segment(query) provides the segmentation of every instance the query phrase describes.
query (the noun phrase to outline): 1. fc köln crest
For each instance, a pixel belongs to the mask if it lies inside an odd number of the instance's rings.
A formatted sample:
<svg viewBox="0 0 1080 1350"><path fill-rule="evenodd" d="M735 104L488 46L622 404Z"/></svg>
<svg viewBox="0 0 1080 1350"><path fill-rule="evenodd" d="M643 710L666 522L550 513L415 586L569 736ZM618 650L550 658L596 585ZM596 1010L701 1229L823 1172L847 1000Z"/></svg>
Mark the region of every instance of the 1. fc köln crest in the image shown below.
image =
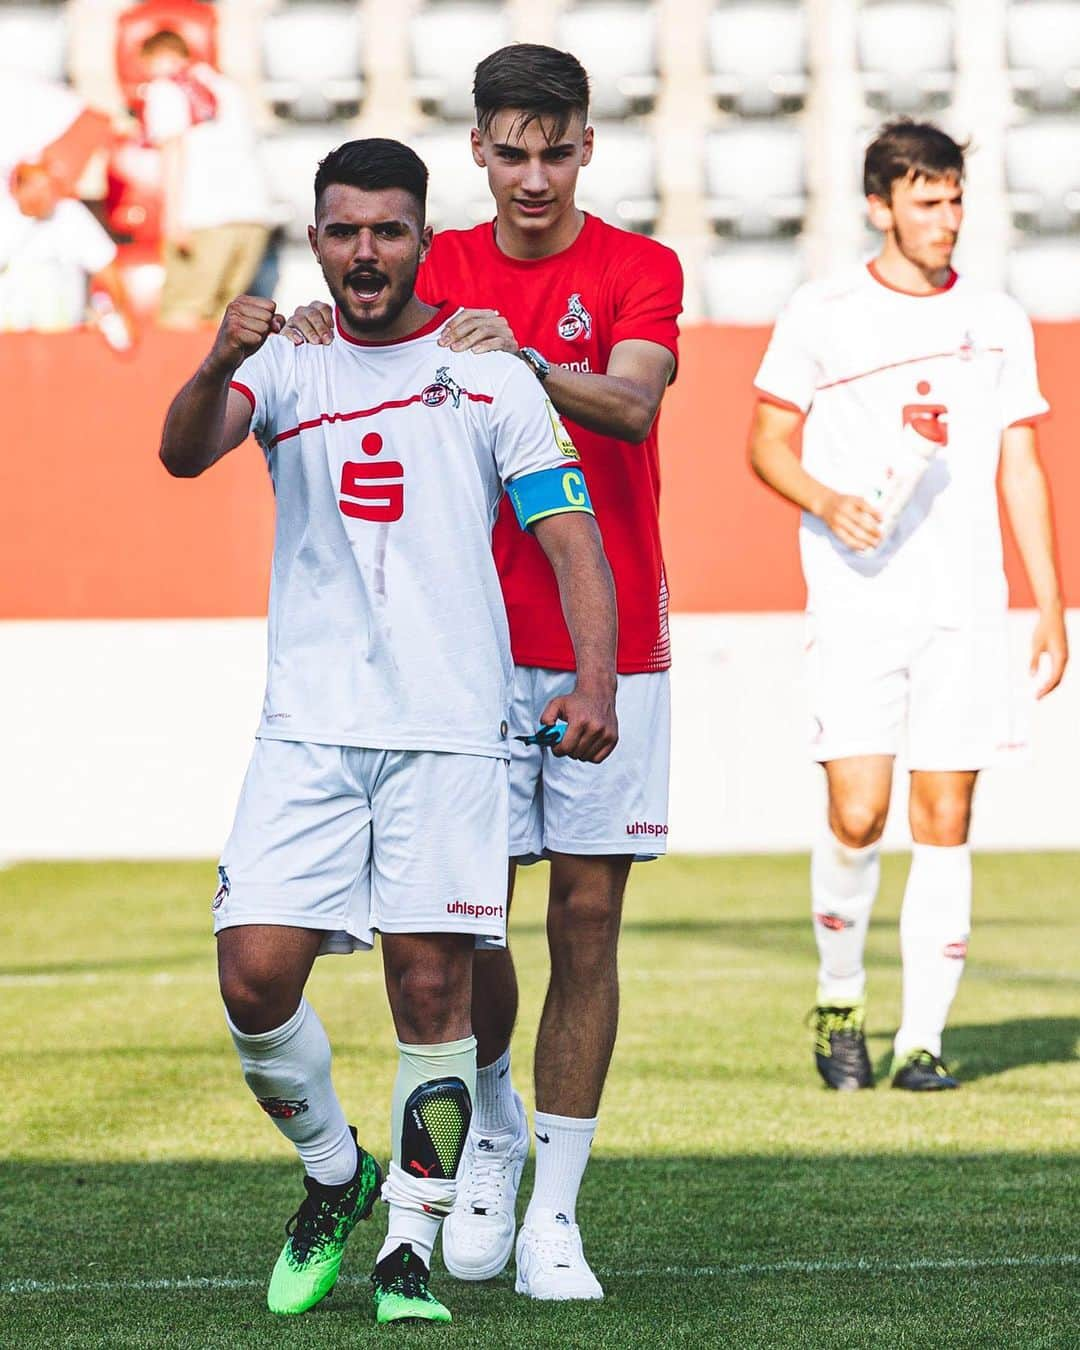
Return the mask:
<svg viewBox="0 0 1080 1350"><path fill-rule="evenodd" d="M567 311L559 321L557 327L558 334L563 340L571 342L583 338L587 340L592 337L593 318L583 304L579 293L574 293L568 298Z"/></svg>

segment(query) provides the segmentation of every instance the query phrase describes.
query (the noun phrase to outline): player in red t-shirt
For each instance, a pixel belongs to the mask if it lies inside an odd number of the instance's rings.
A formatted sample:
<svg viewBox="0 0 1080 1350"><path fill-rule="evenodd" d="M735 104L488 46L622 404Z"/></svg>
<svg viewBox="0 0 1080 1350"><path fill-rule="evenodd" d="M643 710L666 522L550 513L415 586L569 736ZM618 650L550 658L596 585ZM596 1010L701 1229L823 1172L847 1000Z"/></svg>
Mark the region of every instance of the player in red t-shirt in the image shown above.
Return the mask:
<svg viewBox="0 0 1080 1350"><path fill-rule="evenodd" d="M474 158L486 171L497 209L494 223L438 234L418 277L417 294L427 301L447 299L467 307L448 324L440 341L452 350L508 350L526 361L548 392L558 433L561 413L588 472L593 502L616 583L619 624L617 707L620 743L603 766L581 765L538 745L512 741L510 854L513 865L546 857L551 863L548 932L552 971L535 1050L537 1181L517 1242L517 1290L540 1299L602 1298L602 1290L584 1257L574 1211L616 1033L618 1002L616 951L623 893L632 861L662 855L666 844L669 741L667 592L659 536L658 408L675 371L683 276L676 254L656 242L608 225L575 206L576 177L593 153L586 72L573 56L545 47L519 43L488 56L477 68L474 92L479 127L471 132ZM479 1065L476 1105L455 1209L443 1228L443 1256L450 1271L464 1279L490 1279L505 1267L514 1244L516 1191L530 1143L524 1107L511 1085L508 1049L519 998L510 951L476 954L473 1013ZM515 528L505 500L493 539L508 612L516 671L512 736L529 736L552 696L574 685L573 655L550 566L533 540ZM332 317L326 307L307 306L285 328L296 340L332 341Z"/></svg>

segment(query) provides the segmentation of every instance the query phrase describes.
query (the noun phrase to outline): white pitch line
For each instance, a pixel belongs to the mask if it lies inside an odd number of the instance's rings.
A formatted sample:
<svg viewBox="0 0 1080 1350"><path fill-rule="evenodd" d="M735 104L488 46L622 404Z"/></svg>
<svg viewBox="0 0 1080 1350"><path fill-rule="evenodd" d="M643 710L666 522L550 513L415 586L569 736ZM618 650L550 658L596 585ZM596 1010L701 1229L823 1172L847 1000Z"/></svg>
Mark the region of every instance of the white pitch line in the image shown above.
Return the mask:
<svg viewBox="0 0 1080 1350"><path fill-rule="evenodd" d="M922 1259L892 1262L863 1259L851 1261L790 1261L692 1267L644 1267L633 1269L599 1269L597 1274L606 1278L668 1278L715 1279L790 1274L861 1273L874 1275L923 1271L996 1270L1014 1268L1066 1268L1080 1265L1080 1255L1063 1254L1053 1256ZM174 1292L263 1288L266 1280L209 1276L137 1280L60 1282L25 1279L0 1283L0 1295L34 1294L48 1295L135 1292ZM345 1276L340 1280L341 1284L365 1285L367 1278Z"/></svg>

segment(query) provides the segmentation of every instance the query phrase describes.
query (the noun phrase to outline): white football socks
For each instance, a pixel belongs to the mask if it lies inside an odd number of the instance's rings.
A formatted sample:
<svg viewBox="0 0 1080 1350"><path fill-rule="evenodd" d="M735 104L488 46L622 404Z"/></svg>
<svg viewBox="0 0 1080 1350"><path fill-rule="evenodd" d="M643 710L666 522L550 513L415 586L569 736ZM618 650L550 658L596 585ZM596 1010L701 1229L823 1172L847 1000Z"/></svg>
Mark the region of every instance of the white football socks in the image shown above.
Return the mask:
<svg viewBox="0 0 1080 1350"><path fill-rule="evenodd" d="M280 1132L294 1144L308 1175L324 1185L344 1185L352 1179L357 1169L357 1149L331 1081L331 1049L326 1033L314 1009L303 999L289 1021L267 1032L251 1035L240 1032L226 1015L226 1020L239 1056L246 1083Z"/></svg>
<svg viewBox="0 0 1080 1350"><path fill-rule="evenodd" d="M536 1166L534 1188L523 1223L545 1226L555 1222L574 1223L577 1198L597 1125L597 1118L572 1118L537 1111L533 1122L536 1141Z"/></svg>
<svg viewBox="0 0 1080 1350"><path fill-rule="evenodd" d="M877 893L880 875L880 845L876 843L860 849L845 846L830 830L814 846L811 857L811 893L814 930L819 956L818 1005L848 1007L860 1004L864 998L866 978L863 957L871 912Z"/></svg>
<svg viewBox="0 0 1080 1350"><path fill-rule="evenodd" d="M940 1056L942 1032L963 972L971 923L972 895L971 853L967 845L944 847L914 843L912 862L901 911L900 932L903 967L902 1020L893 1045L898 1058L920 1048Z"/></svg>
<svg viewBox="0 0 1080 1350"><path fill-rule="evenodd" d="M510 1070L510 1048L491 1064L477 1068L476 1093L474 1104L473 1129L476 1133L486 1135L510 1134L518 1128L518 1118Z"/></svg>
<svg viewBox="0 0 1080 1350"><path fill-rule="evenodd" d="M443 1219L453 1207L457 1189L456 1176L449 1178L429 1177L410 1170L409 1160L402 1166L406 1103L416 1089L433 1080L457 1077L464 1082L471 1104L476 1094L476 1039L471 1036L457 1041L434 1045L415 1045L398 1042L399 1060L391 1111L392 1159L382 1191L382 1197L389 1207L388 1231L377 1258L377 1263L407 1241L430 1269L433 1248Z"/></svg>

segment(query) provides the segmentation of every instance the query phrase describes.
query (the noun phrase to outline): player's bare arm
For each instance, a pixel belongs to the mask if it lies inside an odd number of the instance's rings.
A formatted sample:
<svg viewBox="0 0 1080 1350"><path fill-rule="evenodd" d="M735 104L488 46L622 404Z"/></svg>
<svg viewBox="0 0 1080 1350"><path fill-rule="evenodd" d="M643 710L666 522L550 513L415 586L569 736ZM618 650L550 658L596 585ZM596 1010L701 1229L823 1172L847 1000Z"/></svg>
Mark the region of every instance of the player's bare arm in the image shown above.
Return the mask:
<svg viewBox="0 0 1080 1350"><path fill-rule="evenodd" d="M245 396L229 388L232 377L246 359L259 349L270 335L280 331L285 318L276 312L273 300L243 295L229 303L210 352L195 374L174 398L166 416L159 456L169 473L177 477L196 477L245 440L250 427L251 405Z"/></svg>
<svg viewBox="0 0 1080 1350"><path fill-rule="evenodd" d="M582 513L552 515L533 524L533 533L550 562L558 584L563 611L574 648L577 677L573 691L550 702L540 718L548 726L561 718L569 724L562 740L551 753L600 764L617 744L618 732L615 708L617 624L614 584L594 516Z"/></svg>
<svg viewBox="0 0 1080 1350"><path fill-rule="evenodd" d="M660 344L641 340L627 340L614 345L605 374L584 374L553 364L544 380L545 392L561 415L594 432L634 444L647 438L675 368L674 355ZM478 354L497 350L518 356L521 347L507 319L496 310L474 309L460 311L444 328L438 344L456 352L472 351ZM333 340L333 312L323 301L296 308L282 331L298 345L304 342L325 345Z"/></svg>
<svg viewBox="0 0 1080 1350"><path fill-rule="evenodd" d="M782 497L822 520L843 544L854 550L873 548L880 542L880 514L861 497L837 493L809 474L803 467L792 446L792 442L803 421L803 415L796 410L782 407L763 399L757 403L750 435L749 450L750 464L757 476Z"/></svg>
<svg viewBox="0 0 1080 1350"><path fill-rule="evenodd" d="M1007 512L1039 613L1032 641L1030 668L1033 675L1041 675L1036 697L1041 698L1056 688L1062 678L1068 658L1068 643L1056 556L1049 489L1038 453L1035 431L1029 424L1009 427L1003 434L1000 468L1000 485Z"/></svg>
<svg viewBox="0 0 1080 1350"><path fill-rule="evenodd" d="M594 432L636 444L647 438L675 368L674 354L660 344L642 340L626 340L613 346L605 374L584 374L553 363L543 381L547 395L561 415ZM479 353L498 349L518 356L521 348L507 319L495 310L464 310L455 316L440 335L439 344L458 352L470 350Z"/></svg>

